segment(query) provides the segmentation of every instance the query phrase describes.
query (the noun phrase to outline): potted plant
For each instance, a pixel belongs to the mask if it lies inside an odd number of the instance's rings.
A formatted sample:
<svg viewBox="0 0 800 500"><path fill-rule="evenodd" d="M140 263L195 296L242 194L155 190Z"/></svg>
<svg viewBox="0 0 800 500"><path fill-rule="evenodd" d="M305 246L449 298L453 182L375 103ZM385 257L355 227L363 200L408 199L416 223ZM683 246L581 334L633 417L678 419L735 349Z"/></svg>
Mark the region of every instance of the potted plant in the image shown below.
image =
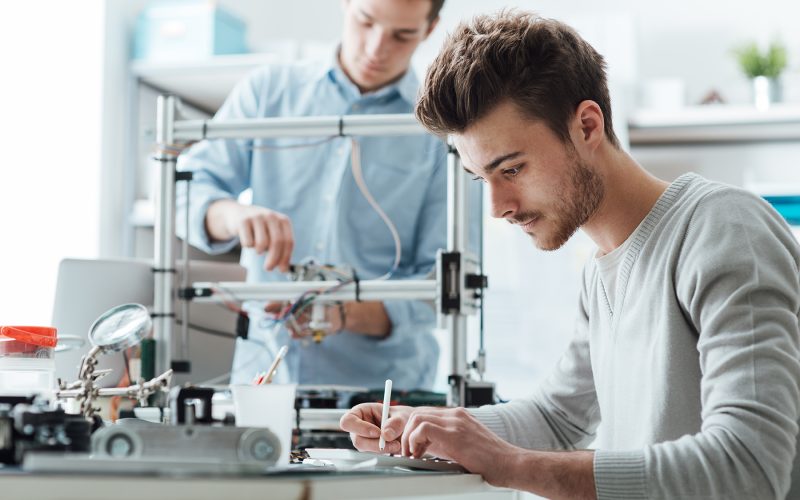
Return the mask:
<svg viewBox="0 0 800 500"><path fill-rule="evenodd" d="M737 48L734 52L743 72L751 79L754 103L758 109L765 109L772 103L781 101L780 75L787 65L787 51L785 46L777 41L773 41L764 53L754 41Z"/></svg>

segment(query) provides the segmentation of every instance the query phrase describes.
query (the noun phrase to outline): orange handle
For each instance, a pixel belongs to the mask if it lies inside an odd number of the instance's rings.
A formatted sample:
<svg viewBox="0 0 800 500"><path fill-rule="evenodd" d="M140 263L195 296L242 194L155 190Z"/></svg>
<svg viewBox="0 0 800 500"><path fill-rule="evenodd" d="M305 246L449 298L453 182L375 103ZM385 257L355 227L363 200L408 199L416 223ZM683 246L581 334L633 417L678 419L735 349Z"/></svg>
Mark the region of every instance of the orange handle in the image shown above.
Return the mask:
<svg viewBox="0 0 800 500"><path fill-rule="evenodd" d="M11 338L26 343L46 347L54 348L57 344L57 329L53 327L33 326L0 326L0 336Z"/></svg>

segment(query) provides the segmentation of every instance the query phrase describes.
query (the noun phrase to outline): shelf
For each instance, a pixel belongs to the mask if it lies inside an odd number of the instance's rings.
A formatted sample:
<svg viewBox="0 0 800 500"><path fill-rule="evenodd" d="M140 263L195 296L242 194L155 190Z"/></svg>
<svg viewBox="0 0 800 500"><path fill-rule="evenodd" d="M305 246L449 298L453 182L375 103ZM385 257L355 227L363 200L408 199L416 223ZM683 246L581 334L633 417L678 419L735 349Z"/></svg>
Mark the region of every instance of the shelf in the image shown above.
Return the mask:
<svg viewBox="0 0 800 500"><path fill-rule="evenodd" d="M633 113L628 120L631 145L651 145L678 143L718 143L741 142L764 142L800 140L800 104L779 104L764 110L758 110L751 106L734 106L720 105L694 106L670 111L640 110Z"/></svg>
<svg viewBox="0 0 800 500"><path fill-rule="evenodd" d="M216 112L236 83L253 70L265 64L277 62L280 58L276 54L260 53L250 54L219 56L202 61L174 62L133 61L130 67L132 74L141 81L160 90L172 93L211 113Z"/></svg>

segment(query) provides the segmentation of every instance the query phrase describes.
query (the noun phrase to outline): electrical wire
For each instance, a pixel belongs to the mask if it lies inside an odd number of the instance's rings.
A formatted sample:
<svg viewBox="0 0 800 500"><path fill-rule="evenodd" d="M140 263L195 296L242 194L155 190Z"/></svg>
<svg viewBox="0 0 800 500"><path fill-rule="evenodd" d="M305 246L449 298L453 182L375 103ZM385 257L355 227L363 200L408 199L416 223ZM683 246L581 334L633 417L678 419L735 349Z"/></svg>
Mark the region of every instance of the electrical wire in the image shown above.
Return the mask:
<svg viewBox="0 0 800 500"><path fill-rule="evenodd" d="M402 249L399 235L396 228L391 220L381 208L370 192L364 180L361 165L360 145L356 139L352 137L351 160L352 168L351 170L356 183L363 195L385 224L391 233L395 246L395 259L390 271L375 279L380 280L389 279L399 267L402 254Z"/></svg>
<svg viewBox="0 0 800 500"><path fill-rule="evenodd" d="M334 135L318 141L307 143L301 143L291 144L279 146L270 146L266 145L258 146L251 146L249 149L253 151L266 151L277 150L296 149L300 149L314 147L322 145L332 141L340 136Z"/></svg>

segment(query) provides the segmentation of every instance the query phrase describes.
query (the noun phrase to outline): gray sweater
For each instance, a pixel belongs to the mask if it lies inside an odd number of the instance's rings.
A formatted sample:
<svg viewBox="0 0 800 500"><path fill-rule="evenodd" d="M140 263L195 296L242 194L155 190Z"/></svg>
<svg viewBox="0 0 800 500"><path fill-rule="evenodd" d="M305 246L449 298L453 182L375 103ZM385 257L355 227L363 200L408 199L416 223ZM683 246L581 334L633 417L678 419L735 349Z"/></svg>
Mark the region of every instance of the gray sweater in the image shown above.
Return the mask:
<svg viewBox="0 0 800 500"><path fill-rule="evenodd" d="M749 192L686 174L671 184L633 234L619 271L613 310L604 293L594 258L586 264L574 339L551 375L530 398L474 410L474 414L493 431L513 444L530 449L577 449L597 438L593 467L598 498L723 499L784 498L788 492L795 453L800 402L800 270L800 248L784 220L765 202Z"/></svg>

